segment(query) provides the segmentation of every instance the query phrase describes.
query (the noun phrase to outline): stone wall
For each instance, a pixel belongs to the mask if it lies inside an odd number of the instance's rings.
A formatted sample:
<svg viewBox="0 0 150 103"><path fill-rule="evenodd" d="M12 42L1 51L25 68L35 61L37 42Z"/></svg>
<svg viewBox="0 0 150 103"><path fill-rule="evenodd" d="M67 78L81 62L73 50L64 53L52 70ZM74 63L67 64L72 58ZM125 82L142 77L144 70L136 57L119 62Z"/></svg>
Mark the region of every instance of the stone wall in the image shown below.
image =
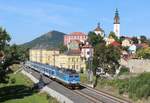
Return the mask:
<svg viewBox="0 0 150 103"><path fill-rule="evenodd" d="M134 59L131 59L126 61L122 59L121 58L121 63L120 61L121 65L127 66L126 67L130 68L130 72L133 73L139 73L146 72L150 72L150 60Z"/></svg>

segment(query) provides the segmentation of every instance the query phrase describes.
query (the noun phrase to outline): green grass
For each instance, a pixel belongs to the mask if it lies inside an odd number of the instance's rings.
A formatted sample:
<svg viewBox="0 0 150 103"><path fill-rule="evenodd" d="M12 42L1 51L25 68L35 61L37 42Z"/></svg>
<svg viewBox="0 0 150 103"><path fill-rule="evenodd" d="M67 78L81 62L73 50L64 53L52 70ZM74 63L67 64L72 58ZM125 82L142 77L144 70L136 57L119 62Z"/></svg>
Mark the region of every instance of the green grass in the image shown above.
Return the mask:
<svg viewBox="0 0 150 103"><path fill-rule="evenodd" d="M89 84L90 82L87 77L87 74L83 73L80 73L80 79L81 83L85 83ZM93 78L93 83L95 79L96 79L94 75Z"/></svg>
<svg viewBox="0 0 150 103"><path fill-rule="evenodd" d="M2 102L3 103L58 103L57 100L49 96L45 93L40 93L37 91L32 90L31 87L33 86L33 82L30 79L19 72L15 74L13 73L9 74L9 82L6 84L0 84L0 97L2 97L2 98L1 100L0 98L0 103L2 99ZM18 70L19 66L16 65L12 67L12 69L15 73L16 70ZM14 90L18 90L19 91L14 91Z"/></svg>
<svg viewBox="0 0 150 103"><path fill-rule="evenodd" d="M8 86L19 85L32 86L33 84L33 83L30 79L19 72L15 74L13 73L11 73L7 76L9 76L9 82L6 84L2 83L1 85L0 83L0 88L3 87ZM12 66L12 71L14 72L19 69L20 66L14 65L16 66ZM15 83L12 83L13 78L15 81Z"/></svg>
<svg viewBox="0 0 150 103"><path fill-rule="evenodd" d="M17 99L9 100L2 103L49 103L46 97L46 94L33 94L33 95L25 97L21 99ZM51 101L51 103L52 103L52 102Z"/></svg>

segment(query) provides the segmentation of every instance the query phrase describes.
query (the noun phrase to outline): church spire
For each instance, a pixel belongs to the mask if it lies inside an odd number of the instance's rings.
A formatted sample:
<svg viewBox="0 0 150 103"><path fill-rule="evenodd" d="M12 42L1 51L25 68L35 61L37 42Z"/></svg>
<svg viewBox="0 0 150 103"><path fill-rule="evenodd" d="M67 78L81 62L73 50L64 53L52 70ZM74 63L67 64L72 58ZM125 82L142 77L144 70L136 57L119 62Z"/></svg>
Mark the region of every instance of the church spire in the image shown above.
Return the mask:
<svg viewBox="0 0 150 103"><path fill-rule="evenodd" d="M120 19L118 9L116 8L114 20L114 24L120 24Z"/></svg>
<svg viewBox="0 0 150 103"><path fill-rule="evenodd" d="M119 36L120 38L120 19L118 11L118 9L116 8L114 20L114 32L118 38Z"/></svg>

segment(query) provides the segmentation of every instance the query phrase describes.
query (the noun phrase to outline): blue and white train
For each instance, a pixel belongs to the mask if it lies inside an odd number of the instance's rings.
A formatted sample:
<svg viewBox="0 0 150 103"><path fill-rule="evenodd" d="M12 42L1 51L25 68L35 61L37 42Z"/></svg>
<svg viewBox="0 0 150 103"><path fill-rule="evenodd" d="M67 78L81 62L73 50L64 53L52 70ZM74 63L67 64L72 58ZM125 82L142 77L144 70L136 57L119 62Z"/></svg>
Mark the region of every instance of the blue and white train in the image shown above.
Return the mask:
<svg viewBox="0 0 150 103"><path fill-rule="evenodd" d="M25 64L25 66L35 70L57 81L58 81L63 84L70 88L78 88L80 87L79 82L80 84L80 77L79 75L75 70L65 69L60 68L51 66L49 65L35 62L27 61Z"/></svg>

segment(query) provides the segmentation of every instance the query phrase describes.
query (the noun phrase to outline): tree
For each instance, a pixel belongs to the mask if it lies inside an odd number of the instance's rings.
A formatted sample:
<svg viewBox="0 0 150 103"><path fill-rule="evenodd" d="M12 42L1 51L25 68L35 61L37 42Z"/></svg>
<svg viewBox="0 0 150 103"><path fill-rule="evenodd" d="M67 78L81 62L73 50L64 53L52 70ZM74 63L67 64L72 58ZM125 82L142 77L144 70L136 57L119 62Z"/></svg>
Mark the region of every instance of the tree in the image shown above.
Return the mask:
<svg viewBox="0 0 150 103"><path fill-rule="evenodd" d="M6 31L5 29L1 28L0 29L0 46L1 54L2 52L4 56L2 56L4 57L0 59L0 83L5 82L6 82L8 77L7 78L8 69L9 71L9 66L13 64L14 63L20 63L20 62L25 60L25 55L23 50L21 50L21 48L19 46L15 45L10 46L9 43L10 39L11 39L9 35Z"/></svg>
<svg viewBox="0 0 150 103"><path fill-rule="evenodd" d="M62 44L60 44L59 47L60 52L63 53L68 50L67 46L66 46Z"/></svg>
<svg viewBox="0 0 150 103"><path fill-rule="evenodd" d="M121 44L124 39L125 41L125 38L126 37L122 36L120 38L120 42Z"/></svg>
<svg viewBox="0 0 150 103"><path fill-rule="evenodd" d="M138 44L139 42L137 37L132 37L133 44Z"/></svg>
<svg viewBox="0 0 150 103"><path fill-rule="evenodd" d="M140 35L141 43L146 43L147 41L147 40L146 36L142 35L141 37Z"/></svg>
<svg viewBox="0 0 150 103"><path fill-rule="evenodd" d="M6 47L4 46L8 46L8 43L11 39L9 35L6 31L6 30L1 27L0 28L0 50L2 50Z"/></svg>
<svg viewBox="0 0 150 103"><path fill-rule="evenodd" d="M5 79L7 79L6 74L5 76L6 72L6 68L7 68L4 61L7 53L7 51L9 44L8 43L10 40L11 39L9 35L6 31L6 30L1 27L0 28L0 50L3 57L3 58L0 59L0 83L3 82L5 82Z"/></svg>
<svg viewBox="0 0 150 103"><path fill-rule="evenodd" d="M95 67L100 67L104 69L104 71L110 74L114 74L116 70L120 66L119 63L120 56L121 52L120 54L120 49L116 47L112 46L98 45L97 45L94 52L94 56L93 63Z"/></svg>
<svg viewBox="0 0 150 103"><path fill-rule="evenodd" d="M115 33L111 31L112 32L110 32L108 37L112 37L115 41L120 42L119 38L115 35Z"/></svg>
<svg viewBox="0 0 150 103"><path fill-rule="evenodd" d="M146 48L142 48L137 51L137 55L139 58L150 59L150 47Z"/></svg>
<svg viewBox="0 0 150 103"><path fill-rule="evenodd" d="M147 39L147 43L150 47L150 39Z"/></svg>
<svg viewBox="0 0 150 103"><path fill-rule="evenodd" d="M89 32L88 35L88 41L94 48L97 44L104 43L105 44L104 38L100 35L97 35L97 34L93 32Z"/></svg>

